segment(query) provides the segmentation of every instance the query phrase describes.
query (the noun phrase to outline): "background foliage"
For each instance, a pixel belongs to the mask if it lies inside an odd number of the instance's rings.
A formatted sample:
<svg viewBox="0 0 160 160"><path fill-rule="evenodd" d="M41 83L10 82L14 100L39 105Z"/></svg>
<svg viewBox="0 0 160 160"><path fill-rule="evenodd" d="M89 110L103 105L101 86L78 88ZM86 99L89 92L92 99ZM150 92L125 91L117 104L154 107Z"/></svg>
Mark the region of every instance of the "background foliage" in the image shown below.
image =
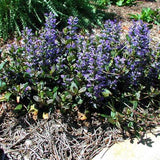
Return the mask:
<svg viewBox="0 0 160 160"><path fill-rule="evenodd" d="M26 27L29 27L35 30L41 27L44 23L45 17L44 19L44 14L50 12L50 11L56 15L60 21L59 27L63 28L61 27L66 23L66 19L70 16L76 16L80 18L81 19L79 24L82 26L88 26L95 23L100 23L100 21L104 16L103 12L98 12L96 7L92 4L91 4L89 0L36 0L1 0L0 3L0 37L1 37L5 40L10 36L14 34L15 30L20 35L20 31Z"/></svg>
<svg viewBox="0 0 160 160"><path fill-rule="evenodd" d="M130 13L130 18L137 20L142 20L149 23L153 23L159 25L160 25L160 9L156 9L156 10L149 8L143 8L141 12L141 14L135 14L137 15L131 14Z"/></svg>
<svg viewBox="0 0 160 160"><path fill-rule="evenodd" d="M95 0L91 1L87 0L36 0L1 0L0 3L0 37L4 39L2 40L7 40L8 38L12 36L16 33L16 34L20 35L22 29L26 28L24 27L29 27L33 29L34 31L41 28L43 25L45 20L44 15L46 13L50 12L50 11L56 15L59 24L58 27L62 29L63 27L66 23L67 18L70 16L78 17L80 19L79 24L79 26L86 28L87 27L95 25L95 24L102 25L103 20L107 18L113 18L111 17L107 17L107 13L106 15L103 10L106 6L111 4L115 4L119 6L128 5L132 5L134 2L134 0Z"/></svg>
<svg viewBox="0 0 160 160"><path fill-rule="evenodd" d="M120 7L123 6L130 6L134 4L135 4L135 0L94 0L94 2L96 2L99 6L103 7L101 6L107 5L114 4Z"/></svg>

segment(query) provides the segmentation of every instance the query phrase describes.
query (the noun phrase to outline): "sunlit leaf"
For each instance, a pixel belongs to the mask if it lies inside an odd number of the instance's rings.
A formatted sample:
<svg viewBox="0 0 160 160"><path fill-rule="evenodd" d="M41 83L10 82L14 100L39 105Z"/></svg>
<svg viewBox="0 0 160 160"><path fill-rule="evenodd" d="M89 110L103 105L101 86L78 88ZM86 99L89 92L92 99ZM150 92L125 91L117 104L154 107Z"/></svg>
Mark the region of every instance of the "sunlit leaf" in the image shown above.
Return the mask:
<svg viewBox="0 0 160 160"><path fill-rule="evenodd" d="M8 101L10 97L12 94L13 93L7 92L5 95L5 99Z"/></svg>
<svg viewBox="0 0 160 160"><path fill-rule="evenodd" d="M56 69L55 64L51 67L50 74L53 74L54 73Z"/></svg>
<svg viewBox="0 0 160 160"><path fill-rule="evenodd" d="M5 85L6 87L6 83L0 80L0 89L2 89Z"/></svg>
<svg viewBox="0 0 160 160"><path fill-rule="evenodd" d="M82 104L83 103L83 99L80 98L78 101L78 104Z"/></svg>
<svg viewBox="0 0 160 160"><path fill-rule="evenodd" d="M0 70L3 68L6 62L7 61L5 61L1 63L0 66Z"/></svg>
<svg viewBox="0 0 160 160"><path fill-rule="evenodd" d="M114 119L116 119L116 112L111 111L111 117Z"/></svg>
<svg viewBox="0 0 160 160"><path fill-rule="evenodd" d="M72 99L72 95L70 94L68 94L68 96L67 94L65 98L68 99Z"/></svg>
<svg viewBox="0 0 160 160"><path fill-rule="evenodd" d="M81 89L77 92L79 93L82 93L86 91L86 87L84 87L80 88Z"/></svg>
<svg viewBox="0 0 160 160"><path fill-rule="evenodd" d="M115 121L117 122L115 123L118 128L121 128L121 125L119 121Z"/></svg>
<svg viewBox="0 0 160 160"><path fill-rule="evenodd" d="M70 88L71 92L76 94L78 92L78 88L75 82L72 82Z"/></svg>
<svg viewBox="0 0 160 160"><path fill-rule="evenodd" d="M107 89L105 89L102 93L104 97L108 97L113 94Z"/></svg>

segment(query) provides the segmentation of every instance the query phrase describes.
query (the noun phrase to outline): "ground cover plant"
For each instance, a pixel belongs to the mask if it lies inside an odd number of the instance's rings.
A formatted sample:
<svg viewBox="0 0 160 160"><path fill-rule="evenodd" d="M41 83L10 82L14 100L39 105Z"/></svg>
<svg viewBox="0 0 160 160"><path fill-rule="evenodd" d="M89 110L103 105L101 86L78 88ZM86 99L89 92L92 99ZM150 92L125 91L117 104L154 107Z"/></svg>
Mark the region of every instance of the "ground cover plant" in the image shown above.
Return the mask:
<svg viewBox="0 0 160 160"><path fill-rule="evenodd" d="M89 119L92 114L96 113L101 117L107 118L110 123L126 130L131 129L135 129L137 134L152 122L157 120L158 116L160 89L160 61L159 57L160 51L159 45L156 50L152 50L149 44L150 40L148 26L141 21L134 22L127 35L125 42L121 42L120 38L121 32L121 24L115 21L107 20L102 29L101 33L95 36L82 32L77 32L78 17L70 17L68 20L68 26L61 32L56 29L56 19L54 14L50 13L45 15L46 19L45 27L38 33L34 34L31 29L27 28L22 32L22 39L17 39L17 44L10 45L8 52L1 54L0 65L0 85L1 101L7 101L12 103L15 107L15 112L20 115L28 112L34 116L42 117L46 113L60 110L63 115L76 117L78 111L84 114L83 120Z"/></svg>

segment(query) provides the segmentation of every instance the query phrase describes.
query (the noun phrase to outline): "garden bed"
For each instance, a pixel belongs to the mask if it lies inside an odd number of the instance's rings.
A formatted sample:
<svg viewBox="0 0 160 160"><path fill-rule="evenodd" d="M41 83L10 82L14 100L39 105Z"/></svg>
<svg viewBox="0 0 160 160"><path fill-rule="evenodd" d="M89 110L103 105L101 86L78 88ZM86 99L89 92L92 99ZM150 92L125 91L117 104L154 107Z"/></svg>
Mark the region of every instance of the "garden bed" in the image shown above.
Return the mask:
<svg viewBox="0 0 160 160"><path fill-rule="evenodd" d="M1 111L0 118L0 139L1 147L4 151L6 155L6 159L20 160L23 159L28 160L28 157L33 157L30 159L35 159L39 160L43 159L62 160L66 159L71 160L88 160L92 158L102 149L107 146L109 147L117 141L123 140L122 136L123 130L117 129L108 123L107 119L100 118L97 114L92 114L89 119L81 118L84 116L83 114L74 116L70 115L63 116L57 109L54 113L51 113L47 119L38 119L33 120L29 113L24 116L16 116L13 112L13 107L9 104L3 102L0 106ZM123 36L127 33L133 21L128 18L129 13L135 14L136 13L140 13L142 7L150 7L154 9L158 7L160 2L138 2L136 6L129 7L123 6L125 7L110 6L105 12L113 12L117 14L118 19L122 22ZM151 44L154 48L160 40L160 34L158 26L153 24L153 28L151 29L150 33L152 40ZM151 123L146 126L146 129L153 127L159 124L159 119L151 119ZM125 132L125 136L131 136L131 133ZM99 30L95 29L96 34L98 34ZM156 112L159 114L159 111Z"/></svg>

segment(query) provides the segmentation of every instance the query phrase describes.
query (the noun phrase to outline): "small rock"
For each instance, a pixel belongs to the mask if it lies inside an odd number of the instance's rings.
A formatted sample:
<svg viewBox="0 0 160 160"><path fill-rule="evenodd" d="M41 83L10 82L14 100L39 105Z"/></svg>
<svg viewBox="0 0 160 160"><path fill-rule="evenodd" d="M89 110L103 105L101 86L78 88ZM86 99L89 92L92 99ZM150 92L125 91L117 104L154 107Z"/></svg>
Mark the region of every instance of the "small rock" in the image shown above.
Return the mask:
<svg viewBox="0 0 160 160"><path fill-rule="evenodd" d="M25 142L26 147L28 148L29 147L33 144L31 140L27 139Z"/></svg>
<svg viewBox="0 0 160 160"><path fill-rule="evenodd" d="M29 160L29 155L28 154L23 157L24 159L25 160Z"/></svg>

